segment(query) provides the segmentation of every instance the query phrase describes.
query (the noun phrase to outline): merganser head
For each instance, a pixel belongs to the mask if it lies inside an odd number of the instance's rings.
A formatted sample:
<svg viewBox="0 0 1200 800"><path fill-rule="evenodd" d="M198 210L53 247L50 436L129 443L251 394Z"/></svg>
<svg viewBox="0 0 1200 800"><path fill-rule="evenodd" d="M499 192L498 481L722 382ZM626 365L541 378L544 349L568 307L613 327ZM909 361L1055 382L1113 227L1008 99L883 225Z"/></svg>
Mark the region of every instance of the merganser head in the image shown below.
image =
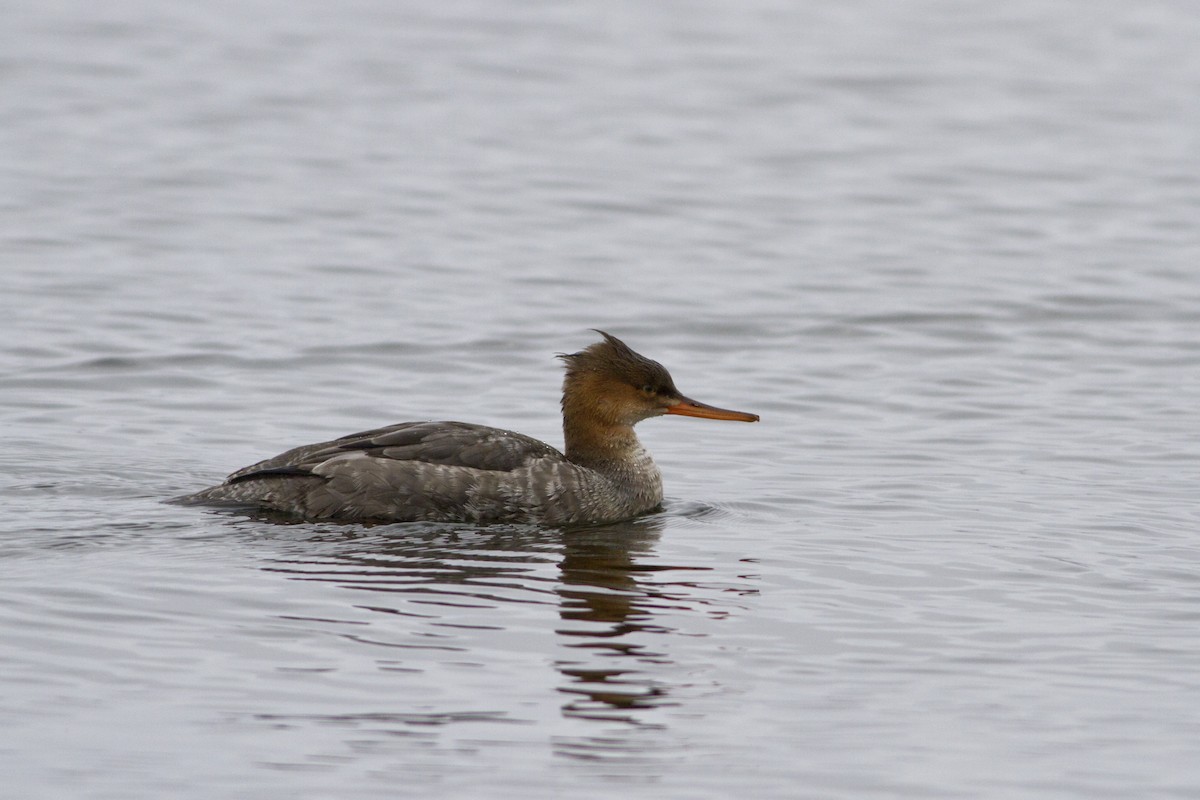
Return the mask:
<svg viewBox="0 0 1200 800"><path fill-rule="evenodd" d="M563 396L564 415L574 409L584 409L607 422L624 425L632 425L649 417L671 414L712 419L754 422L759 420L758 415L718 408L695 401L681 394L675 386L669 373L662 365L635 352L619 339L603 331L595 330L605 338L577 353L559 355L566 363Z"/></svg>

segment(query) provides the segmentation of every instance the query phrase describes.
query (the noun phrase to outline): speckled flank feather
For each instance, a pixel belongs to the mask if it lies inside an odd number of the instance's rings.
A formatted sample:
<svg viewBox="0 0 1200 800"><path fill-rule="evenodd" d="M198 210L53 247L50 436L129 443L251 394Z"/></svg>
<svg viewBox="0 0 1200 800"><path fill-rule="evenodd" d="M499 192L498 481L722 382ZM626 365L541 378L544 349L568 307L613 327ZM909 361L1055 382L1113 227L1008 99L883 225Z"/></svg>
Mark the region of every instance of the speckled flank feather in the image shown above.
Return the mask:
<svg viewBox="0 0 1200 800"><path fill-rule="evenodd" d="M417 422L399 424L289 451L233 473L224 483L183 498L183 502L257 506L313 519L469 521L519 521L561 524L627 518L652 510L662 502L661 476L647 453L627 475L606 474L571 463L562 453L535 439L509 431L461 422ZM648 481L631 483L632 472L648 477Z"/></svg>
<svg viewBox="0 0 1200 800"><path fill-rule="evenodd" d="M632 430L638 421L665 413L688 413L680 407L711 409L681 396L664 367L635 353L616 338L602 332L605 340L564 358L567 364L563 398L565 454L538 440L510 431L460 422L408 422L354 434L331 441L299 447L232 473L223 483L182 498L177 502L251 506L314 520L525 522L560 524L613 521L630 518L658 508L663 499L661 473ZM757 418L737 412L723 412L727 418Z"/></svg>

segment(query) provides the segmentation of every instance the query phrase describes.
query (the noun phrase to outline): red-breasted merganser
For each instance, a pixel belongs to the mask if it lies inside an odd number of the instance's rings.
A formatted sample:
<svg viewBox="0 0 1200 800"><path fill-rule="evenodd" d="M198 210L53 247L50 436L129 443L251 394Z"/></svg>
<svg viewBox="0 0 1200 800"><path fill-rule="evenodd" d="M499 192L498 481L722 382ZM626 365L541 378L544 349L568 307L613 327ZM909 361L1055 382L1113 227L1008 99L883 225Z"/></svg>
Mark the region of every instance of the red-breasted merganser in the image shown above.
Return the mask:
<svg viewBox="0 0 1200 800"><path fill-rule="evenodd" d="M232 473L223 483L182 498L179 502L247 506L282 512L308 520L522 522L557 524L609 522L627 519L659 508L663 498L661 474L633 431L634 424L650 417L672 414L720 420L759 421L757 415L711 407L681 395L666 368L634 351L617 338L598 330L604 339L575 354L560 354L566 365L562 402L565 454L536 439L506 430L459 422L406 422L297 448Z"/></svg>

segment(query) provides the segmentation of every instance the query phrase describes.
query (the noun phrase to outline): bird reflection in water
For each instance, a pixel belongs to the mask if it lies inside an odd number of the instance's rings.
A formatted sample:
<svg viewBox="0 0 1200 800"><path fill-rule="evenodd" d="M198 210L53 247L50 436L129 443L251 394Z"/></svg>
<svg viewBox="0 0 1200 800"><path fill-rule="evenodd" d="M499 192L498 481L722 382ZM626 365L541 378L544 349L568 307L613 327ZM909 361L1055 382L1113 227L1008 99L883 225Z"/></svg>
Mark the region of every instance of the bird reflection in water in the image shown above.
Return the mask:
<svg viewBox="0 0 1200 800"><path fill-rule="evenodd" d="M654 621L656 610L680 605L681 598L671 596L669 588L645 580L655 572L687 568L639 563L639 557L650 555L663 527L656 517L565 533L559 588L561 625L557 631L571 655L556 662L560 672L570 680L560 690L573 697L562 708L567 716L637 723L637 711L669 705L668 686L646 674L646 667L671 663L664 650L651 647L640 634L672 632Z"/></svg>
<svg viewBox="0 0 1200 800"><path fill-rule="evenodd" d="M383 669L412 673L438 669L436 652L453 653L455 662L471 661L483 642L470 632L539 627L548 600L557 604L558 624L553 628L562 653L553 663L565 680L556 687L568 699L562 706L563 716L652 727L646 712L679 702L670 698L671 676L676 672L666 646L673 629L655 620L663 612L679 613L709 605L702 585L678 578L678 571L708 569L652 563L667 514L618 523L566 529L529 526L464 527L444 525L318 526L309 537L291 538L267 516L252 523L257 543L272 539L274 554L266 569L294 580L326 582L379 594L379 600L367 600L359 593L342 620L311 618L313 625L339 624L341 635L359 643L388 646L397 657L379 660ZM409 620L402 625L374 625L362 612ZM519 618L504 619L504 610L521 611ZM669 578L655 578L667 570L676 573Z"/></svg>

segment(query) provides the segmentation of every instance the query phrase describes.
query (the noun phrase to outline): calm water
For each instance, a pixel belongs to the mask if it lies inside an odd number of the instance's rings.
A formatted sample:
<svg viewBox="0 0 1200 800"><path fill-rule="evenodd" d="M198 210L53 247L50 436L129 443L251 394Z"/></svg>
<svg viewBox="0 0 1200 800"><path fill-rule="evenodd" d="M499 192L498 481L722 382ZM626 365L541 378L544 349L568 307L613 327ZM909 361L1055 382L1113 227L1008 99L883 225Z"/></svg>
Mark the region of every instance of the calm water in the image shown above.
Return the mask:
<svg viewBox="0 0 1200 800"><path fill-rule="evenodd" d="M12 798L644 797L665 798L1115 798L1200 796L1200 54L1200 19L1189 2L836 3L262 3L190 6L127 1L9 6L0 34L0 492L0 770ZM572 531L527 527L282 525L159 502L287 447L404 419L466 418L558 441L556 354L590 343L602 326L670 367L681 390L707 402L761 413L758 426L652 419L640 431L666 475L665 512L622 525Z"/></svg>

